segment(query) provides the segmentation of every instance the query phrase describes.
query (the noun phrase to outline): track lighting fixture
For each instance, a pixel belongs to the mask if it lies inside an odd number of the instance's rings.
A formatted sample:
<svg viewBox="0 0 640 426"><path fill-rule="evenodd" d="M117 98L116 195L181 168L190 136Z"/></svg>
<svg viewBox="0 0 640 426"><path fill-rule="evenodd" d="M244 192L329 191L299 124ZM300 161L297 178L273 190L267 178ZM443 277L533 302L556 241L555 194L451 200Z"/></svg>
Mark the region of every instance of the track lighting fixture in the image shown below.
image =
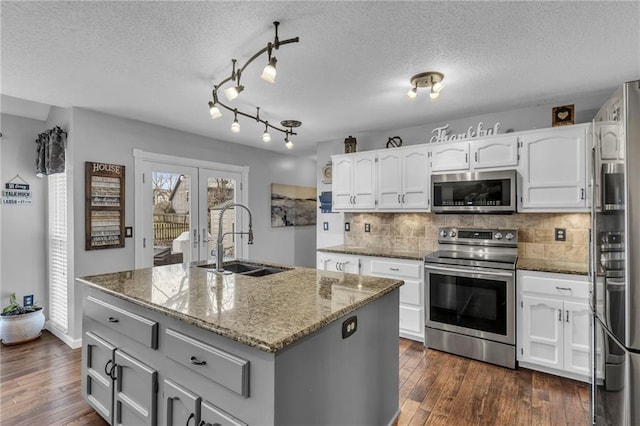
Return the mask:
<svg viewBox="0 0 640 426"><path fill-rule="evenodd" d="M271 136L268 131L268 122L266 122L265 125L265 129L263 133L262 138L263 142L267 143L271 141Z"/></svg>
<svg viewBox="0 0 640 426"><path fill-rule="evenodd" d="M237 110L235 110L234 113L234 120L231 126L231 131L234 133L239 133L240 131L240 127L239 123L237 119Z"/></svg>
<svg viewBox="0 0 640 426"><path fill-rule="evenodd" d="M274 57L270 59L268 63L263 70L261 77L264 80L270 83L275 83L276 71L276 65L277 59Z"/></svg>
<svg viewBox="0 0 640 426"><path fill-rule="evenodd" d="M262 136L263 142L269 142L271 139L269 128L285 133L285 144L289 150L292 148L291 136L297 134L293 131L293 127L299 127L302 122L295 120L287 120L280 122L284 128L277 127L270 124L268 121L260 119L259 112L259 107L255 116L231 107L219 101L218 96L218 89L228 83L233 84L223 90L227 99L232 102L246 88L240 82L241 76L249 64L264 53L267 53L267 64L262 71L261 78L270 83L274 83L276 75L276 65L277 61L276 57L272 55L274 49L277 50L283 45L291 43L297 43L300 39L297 37L281 41L278 39L278 30L279 22L273 22L275 29L275 36L273 42L268 42L267 46L263 48L250 57L243 66L236 66L237 60L232 58L232 70L231 75L214 86L212 93L213 102L209 102L209 111L212 119L218 118L222 116L220 107L224 108L230 111L234 112L234 120L231 127L232 132L237 133L241 130L238 120L238 115L254 119L258 122L262 123L266 126Z"/></svg>
<svg viewBox="0 0 640 426"><path fill-rule="evenodd" d="M415 99L417 95L417 89L420 87L430 87L430 99L435 102L440 96L441 92L444 87L443 80L444 76L441 72L430 71L414 75L410 80L412 87L407 94L408 99Z"/></svg>

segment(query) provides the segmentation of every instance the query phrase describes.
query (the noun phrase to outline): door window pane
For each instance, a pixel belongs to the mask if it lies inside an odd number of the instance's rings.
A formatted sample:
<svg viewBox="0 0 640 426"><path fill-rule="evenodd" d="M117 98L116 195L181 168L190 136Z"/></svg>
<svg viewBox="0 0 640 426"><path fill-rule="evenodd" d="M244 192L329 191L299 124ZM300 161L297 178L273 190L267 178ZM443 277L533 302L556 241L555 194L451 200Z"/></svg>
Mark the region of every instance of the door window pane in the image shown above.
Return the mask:
<svg viewBox="0 0 640 426"><path fill-rule="evenodd" d="M191 245L190 230L190 214L191 178L185 174L152 171L153 220L153 238L154 266L186 262L190 262L190 249Z"/></svg>
<svg viewBox="0 0 640 426"><path fill-rule="evenodd" d="M208 224L207 228L210 234L209 243L209 252L216 249L217 238L219 231L219 217L222 210L227 206L235 202L236 190L236 180L223 177L209 177L207 180L207 198ZM235 258L235 235L231 233L236 230L236 214L235 209L229 209L225 211L222 223L222 234L229 233L225 235L223 240L224 250L224 258Z"/></svg>

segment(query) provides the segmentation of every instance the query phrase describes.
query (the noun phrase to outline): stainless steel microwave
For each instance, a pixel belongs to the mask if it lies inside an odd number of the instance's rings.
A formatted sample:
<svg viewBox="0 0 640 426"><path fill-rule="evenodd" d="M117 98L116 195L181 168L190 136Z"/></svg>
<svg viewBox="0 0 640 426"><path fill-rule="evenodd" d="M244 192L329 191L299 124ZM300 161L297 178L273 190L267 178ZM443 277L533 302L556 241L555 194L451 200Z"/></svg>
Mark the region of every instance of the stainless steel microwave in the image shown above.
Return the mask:
<svg viewBox="0 0 640 426"><path fill-rule="evenodd" d="M505 171L477 172L431 175L431 186L432 212L439 213L514 213L516 209L516 170L506 170Z"/></svg>

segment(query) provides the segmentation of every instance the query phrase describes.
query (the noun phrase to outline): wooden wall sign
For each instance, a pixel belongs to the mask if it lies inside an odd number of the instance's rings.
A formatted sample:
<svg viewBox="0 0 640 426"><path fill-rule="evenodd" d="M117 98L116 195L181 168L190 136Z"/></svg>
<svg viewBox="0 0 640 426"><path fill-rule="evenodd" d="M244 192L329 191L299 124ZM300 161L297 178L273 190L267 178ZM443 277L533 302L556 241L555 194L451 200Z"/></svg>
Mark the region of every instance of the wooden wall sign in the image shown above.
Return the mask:
<svg viewBox="0 0 640 426"><path fill-rule="evenodd" d="M125 197L125 166L119 165L95 162L85 162L85 249L89 250L124 247L125 232L124 227Z"/></svg>

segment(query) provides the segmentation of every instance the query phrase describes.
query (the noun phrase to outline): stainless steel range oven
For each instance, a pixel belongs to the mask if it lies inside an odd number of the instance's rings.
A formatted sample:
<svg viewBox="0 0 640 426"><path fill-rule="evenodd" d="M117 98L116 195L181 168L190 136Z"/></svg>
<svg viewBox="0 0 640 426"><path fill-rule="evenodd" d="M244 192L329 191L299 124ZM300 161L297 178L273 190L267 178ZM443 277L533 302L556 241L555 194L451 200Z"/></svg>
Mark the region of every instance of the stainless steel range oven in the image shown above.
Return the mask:
<svg viewBox="0 0 640 426"><path fill-rule="evenodd" d="M517 256L517 230L489 230L441 228L439 232L439 250L425 257L425 271L426 325L425 346L515 369L516 358L515 335L515 271Z"/></svg>

